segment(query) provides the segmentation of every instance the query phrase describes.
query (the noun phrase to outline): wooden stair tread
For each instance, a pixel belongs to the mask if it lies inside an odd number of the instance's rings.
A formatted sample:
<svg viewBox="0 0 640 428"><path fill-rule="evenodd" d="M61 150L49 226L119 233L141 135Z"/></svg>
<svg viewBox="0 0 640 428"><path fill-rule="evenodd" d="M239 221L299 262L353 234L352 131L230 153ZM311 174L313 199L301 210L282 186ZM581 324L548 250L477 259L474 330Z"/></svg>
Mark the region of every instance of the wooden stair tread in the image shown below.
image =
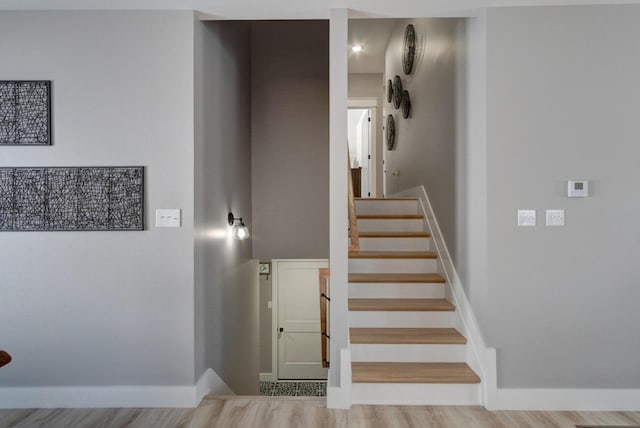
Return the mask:
<svg viewBox="0 0 640 428"><path fill-rule="evenodd" d="M475 384L480 383L480 379L476 373L465 363L408 363L386 362L352 362L352 381L355 383L426 383L449 384Z"/></svg>
<svg viewBox="0 0 640 428"><path fill-rule="evenodd" d="M357 251L349 252L349 258L354 259L433 259L437 258L437 253L430 251L361 251Z"/></svg>
<svg viewBox="0 0 640 428"><path fill-rule="evenodd" d="M366 219L399 220L418 219L422 219L425 217L420 214L356 214L356 219Z"/></svg>
<svg viewBox="0 0 640 428"><path fill-rule="evenodd" d="M429 238L430 234L426 232L359 232L359 237L362 238Z"/></svg>
<svg viewBox="0 0 640 428"><path fill-rule="evenodd" d="M466 344L467 339L454 328L350 328L350 342L353 344Z"/></svg>
<svg viewBox="0 0 640 428"><path fill-rule="evenodd" d="M356 201L416 201L419 199L417 198L411 197L401 198L403 197L395 198L373 198L369 197L365 198L361 197L357 197L353 199Z"/></svg>
<svg viewBox="0 0 640 428"><path fill-rule="evenodd" d="M385 298L353 298L348 301L349 311L455 311L455 306L445 299L407 299Z"/></svg>
<svg viewBox="0 0 640 428"><path fill-rule="evenodd" d="M348 277L348 282L351 283L445 283L447 279L436 273L351 273Z"/></svg>

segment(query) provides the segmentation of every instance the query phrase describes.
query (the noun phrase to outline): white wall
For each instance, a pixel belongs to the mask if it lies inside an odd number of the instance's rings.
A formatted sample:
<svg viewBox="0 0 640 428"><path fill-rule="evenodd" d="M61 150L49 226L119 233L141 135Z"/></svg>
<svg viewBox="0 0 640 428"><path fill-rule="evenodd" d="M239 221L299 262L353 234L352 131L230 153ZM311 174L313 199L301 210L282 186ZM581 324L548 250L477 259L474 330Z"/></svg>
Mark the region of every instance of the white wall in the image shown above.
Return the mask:
<svg viewBox="0 0 640 428"><path fill-rule="evenodd" d="M0 147L0 166L51 166L140 165L146 166L146 232L4 232L0 234L0 346L12 354L14 361L0 371L0 388L15 386L194 385L193 288L193 14L189 12L43 12L23 13L1 12L0 17L0 79L50 79L53 83L53 147ZM155 208L182 208L184 225L179 229L157 229L152 225Z"/></svg>
<svg viewBox="0 0 640 428"><path fill-rule="evenodd" d="M385 143L387 195L421 185L426 188L450 252L456 256L456 218L462 214L458 210L456 163L457 149L457 128L456 91L458 87L457 81L463 77L457 73L457 51L460 47L457 30L457 19L414 19L410 20L398 20L392 32L386 53L384 81L393 80L396 75L401 77L404 89L409 91L411 102L410 118L404 119L400 109L395 109L392 103L387 103L385 97L383 121L391 113L395 119L396 141L394 149L388 152ZM411 75L405 75L402 68L402 59L404 32L408 24L414 24L417 39L415 63Z"/></svg>
<svg viewBox="0 0 640 428"><path fill-rule="evenodd" d="M640 388L640 344L638 337L640 292L637 262L640 251L640 233L636 214L640 208L637 186L640 181L640 123L637 116L640 109L640 52L636 47L640 36L640 6L597 6L589 7L501 8L489 10L487 39L488 105L488 249L489 287L488 330L490 342L498 349L499 386L505 388ZM593 195L585 200L565 198L566 180L573 178L591 179ZM538 211L538 227L516 228L516 209L532 208ZM566 209L566 227L544 227L544 209Z"/></svg>
<svg viewBox="0 0 640 428"><path fill-rule="evenodd" d="M258 394L259 368L259 297L257 261L252 260L251 240L239 241L230 238L227 214L232 211L236 217L242 217L254 236L251 203L251 51L250 24L240 22L197 22L196 27L196 115L195 192L196 222L195 235L196 261L196 324L196 377L210 367L232 391L238 394Z"/></svg>
<svg viewBox="0 0 640 428"><path fill-rule="evenodd" d="M253 225L254 229L253 256L261 259L290 258L327 259L329 250L329 135L328 131L329 115L329 78L328 21L292 21L288 22L257 22L252 24L252 101L251 105Z"/></svg>

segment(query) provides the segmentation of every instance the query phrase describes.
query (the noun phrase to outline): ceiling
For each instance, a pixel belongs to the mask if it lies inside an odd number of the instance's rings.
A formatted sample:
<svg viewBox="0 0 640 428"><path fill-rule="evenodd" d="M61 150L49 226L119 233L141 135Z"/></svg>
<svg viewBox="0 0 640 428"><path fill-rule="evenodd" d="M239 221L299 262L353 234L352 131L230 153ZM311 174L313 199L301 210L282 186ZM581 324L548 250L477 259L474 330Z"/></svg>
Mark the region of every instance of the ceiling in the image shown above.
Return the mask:
<svg viewBox="0 0 640 428"><path fill-rule="evenodd" d="M381 73L384 71L385 53L390 36L396 21L395 19L351 19L349 23L348 38L349 48L357 44L361 45L363 49L360 53L355 53L350 50L348 65L349 73Z"/></svg>

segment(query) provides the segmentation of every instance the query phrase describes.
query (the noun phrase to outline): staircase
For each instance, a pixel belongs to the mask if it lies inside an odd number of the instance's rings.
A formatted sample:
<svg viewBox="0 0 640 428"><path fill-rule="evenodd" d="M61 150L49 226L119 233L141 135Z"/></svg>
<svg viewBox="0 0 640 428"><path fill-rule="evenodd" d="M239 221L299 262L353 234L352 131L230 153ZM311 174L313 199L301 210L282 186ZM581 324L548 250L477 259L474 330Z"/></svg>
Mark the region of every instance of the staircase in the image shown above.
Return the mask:
<svg viewBox="0 0 640 428"><path fill-rule="evenodd" d="M433 250L429 232L418 199L369 199L355 199L355 209L360 248L349 252L349 315L352 364L352 403L357 404L406 404L467 405L480 403L480 378L467 364L467 340L460 332L462 324L455 307L447 297L450 293L436 254Z"/></svg>

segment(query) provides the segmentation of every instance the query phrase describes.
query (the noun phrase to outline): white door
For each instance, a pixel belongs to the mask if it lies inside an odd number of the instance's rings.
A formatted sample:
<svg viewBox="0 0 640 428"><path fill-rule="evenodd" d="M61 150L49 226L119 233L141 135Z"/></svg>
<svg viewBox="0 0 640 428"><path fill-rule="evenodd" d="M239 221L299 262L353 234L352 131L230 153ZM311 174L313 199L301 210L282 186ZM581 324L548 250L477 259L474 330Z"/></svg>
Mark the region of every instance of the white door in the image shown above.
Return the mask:
<svg viewBox="0 0 640 428"><path fill-rule="evenodd" d="M298 261L273 261L273 278L277 295L277 322L276 327L278 358L278 379L326 379L328 370L322 367L319 298L319 269L328 267L328 260L302 260Z"/></svg>

